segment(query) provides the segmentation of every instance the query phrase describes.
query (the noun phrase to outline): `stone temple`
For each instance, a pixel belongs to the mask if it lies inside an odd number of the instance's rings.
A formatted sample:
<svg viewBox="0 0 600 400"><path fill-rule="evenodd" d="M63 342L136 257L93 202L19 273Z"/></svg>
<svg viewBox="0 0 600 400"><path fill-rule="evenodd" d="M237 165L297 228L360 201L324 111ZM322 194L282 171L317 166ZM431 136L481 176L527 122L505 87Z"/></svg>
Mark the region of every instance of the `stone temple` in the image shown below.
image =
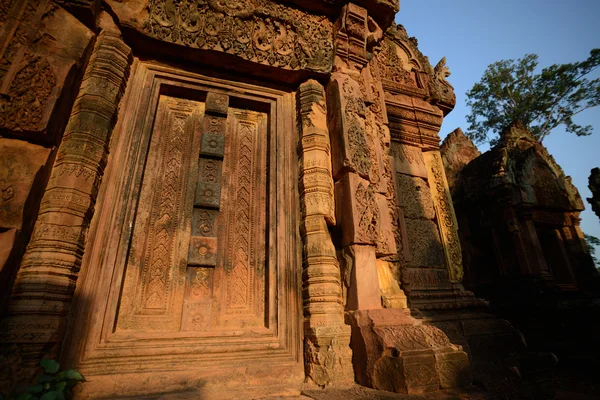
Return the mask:
<svg viewBox="0 0 600 400"><path fill-rule="evenodd" d="M355 384L400 393L423 393L468 385L475 378L492 390L499 386L488 377L517 370L510 382L526 391L545 390L543 369L552 364L544 354L529 354L521 334L508 322L490 313L487 303L463 287L463 260L456 218L440 152L439 127L456 102L444 58L433 67L401 25L393 24L399 2L388 0L5 0L0 3L0 391L6 393L30 383L43 356L60 361L62 366L79 370L88 380L76 392L77 399L156 398L185 393L194 398L251 398L259 395L297 393L304 387L342 387Z"/></svg>

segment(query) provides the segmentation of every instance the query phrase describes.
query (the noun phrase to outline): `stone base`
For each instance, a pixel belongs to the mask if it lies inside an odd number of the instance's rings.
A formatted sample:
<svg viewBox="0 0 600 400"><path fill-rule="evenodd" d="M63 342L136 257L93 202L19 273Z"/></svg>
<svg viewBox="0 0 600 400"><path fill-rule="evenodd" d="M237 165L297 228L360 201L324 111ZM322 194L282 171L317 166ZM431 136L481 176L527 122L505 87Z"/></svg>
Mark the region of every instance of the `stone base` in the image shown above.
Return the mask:
<svg viewBox="0 0 600 400"><path fill-rule="evenodd" d="M527 393L528 398L552 399L555 392L554 371L557 359L550 353L534 353L529 350L522 334L508 321L490 313L486 302L475 297L472 292L462 289L460 285L455 285L455 295L460 297L461 302L452 302L453 296L445 297L442 291L435 291L430 295L437 295L442 306L436 308L433 302L423 309L413 309L413 315L425 325L431 325L443 331L452 343L461 346L468 353L473 374L473 383L495 396L509 398L516 393Z"/></svg>
<svg viewBox="0 0 600 400"><path fill-rule="evenodd" d="M347 316L352 328L351 346L353 350L353 361L357 383L376 389L401 393L416 394L469 384L471 380L468 357L461 347L454 345L442 331L432 326L423 324L411 317L408 310L393 309L350 311Z"/></svg>
<svg viewBox="0 0 600 400"><path fill-rule="evenodd" d="M350 326L346 325L341 326L321 327L306 330L304 343L305 373L306 376L305 381L310 381L319 387L334 386L340 387L352 385L354 382L354 374L352 368L352 353L349 345L350 339Z"/></svg>

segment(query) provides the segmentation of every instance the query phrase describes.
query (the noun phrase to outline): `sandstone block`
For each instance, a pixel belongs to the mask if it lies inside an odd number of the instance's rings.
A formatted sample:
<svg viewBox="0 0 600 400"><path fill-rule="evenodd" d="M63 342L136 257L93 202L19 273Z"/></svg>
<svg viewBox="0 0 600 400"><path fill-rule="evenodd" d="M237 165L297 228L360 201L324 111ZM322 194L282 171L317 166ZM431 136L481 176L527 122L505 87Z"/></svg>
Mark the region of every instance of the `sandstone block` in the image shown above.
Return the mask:
<svg viewBox="0 0 600 400"><path fill-rule="evenodd" d="M408 145L396 142L391 142L390 154L394 157L394 163L396 172L404 174L423 178L427 179L427 170L424 159L422 154L422 150L418 147Z"/></svg>
<svg viewBox="0 0 600 400"><path fill-rule="evenodd" d="M50 153L49 149L18 140L6 139L0 139L0 227L21 229L23 225L24 212L29 208L35 209L37 202L34 198L42 193L45 180L43 168L47 161Z"/></svg>
<svg viewBox="0 0 600 400"><path fill-rule="evenodd" d="M381 295L377 270L375 251L374 246L354 245L347 247L344 251L344 260L347 268L351 269L350 278L350 285L347 297L346 310L359 310L376 309L381 308Z"/></svg>
<svg viewBox="0 0 600 400"><path fill-rule="evenodd" d="M344 245L361 244L376 245L377 256L392 255L396 253L396 246L391 217L385 196L377 193L372 185L366 180L353 173L349 173L335 184L336 200L336 220L342 222L343 241Z"/></svg>
<svg viewBox="0 0 600 400"><path fill-rule="evenodd" d="M351 345L354 351L354 362L355 372L358 383L374 388L402 393L416 394L439 390L440 388L453 387L470 383L469 363L467 355L460 346L453 345L442 331L430 325L424 325L412 318L407 310L391 309L357 311L349 314L352 330Z"/></svg>
<svg viewBox="0 0 600 400"><path fill-rule="evenodd" d="M430 188L426 181L422 178L409 176L402 174L396 174L397 183L398 203L402 209L406 218L422 218L431 220L435 217L435 213Z"/></svg>
<svg viewBox="0 0 600 400"><path fill-rule="evenodd" d="M35 135L42 140L53 141L60 133L69 114L62 109L69 103L72 92L74 73L85 62L84 57L93 36L92 32L63 8L47 2L34 2L21 14L22 7L12 7L6 18L15 29L7 32L6 43L7 49L1 62L10 65L8 71L0 76L5 97L1 100L0 115L0 127L26 136Z"/></svg>
<svg viewBox="0 0 600 400"><path fill-rule="evenodd" d="M411 261L407 264L411 267L430 267L445 268L445 258L439 232L437 226L434 222L427 220L406 218L406 227L409 245L409 249L411 254Z"/></svg>

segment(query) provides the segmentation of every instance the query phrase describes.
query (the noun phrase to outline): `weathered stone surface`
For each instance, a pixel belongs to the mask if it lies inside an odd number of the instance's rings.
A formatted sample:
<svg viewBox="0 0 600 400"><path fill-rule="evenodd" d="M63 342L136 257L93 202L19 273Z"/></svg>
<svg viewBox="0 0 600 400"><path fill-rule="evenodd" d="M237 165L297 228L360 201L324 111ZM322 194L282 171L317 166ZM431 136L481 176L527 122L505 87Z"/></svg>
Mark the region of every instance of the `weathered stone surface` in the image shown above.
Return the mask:
<svg viewBox="0 0 600 400"><path fill-rule="evenodd" d="M455 183L459 176L461 170L474 159L478 157L481 153L474 144L463 132L461 128L457 128L445 137L440 148L441 155L444 166L449 188L452 192Z"/></svg>
<svg viewBox="0 0 600 400"><path fill-rule="evenodd" d="M76 17L92 30L94 30L96 26L96 20L99 14L101 7L101 0L55 0L56 3L60 5Z"/></svg>
<svg viewBox="0 0 600 400"><path fill-rule="evenodd" d="M419 218L431 220L435 218L435 213L433 205L431 192L427 183L423 178L409 176L402 174L397 174L396 176L398 191L398 202L404 213L405 218L415 219Z"/></svg>
<svg viewBox="0 0 600 400"><path fill-rule="evenodd" d="M50 153L50 149L28 143L20 140L6 139L0 139L0 228L14 228L21 229L23 225L23 220L25 212L35 212L43 186L47 178L46 166Z"/></svg>
<svg viewBox="0 0 600 400"><path fill-rule="evenodd" d="M393 24L385 33L385 37L381 44L381 50L377 55L378 62L381 67L381 77L383 86L386 93L386 103L393 106L397 97L405 96L407 106L399 113L389 109L394 115L394 119L398 122L398 118L405 119L407 113L413 117L406 118L407 125L403 126L390 122L390 128L394 137L394 129L399 128L400 137L409 142L419 138L419 132L423 127L421 140L416 142L437 147L439 140L437 133L442 116L448 114L454 107L456 100L453 88L446 79L450 74L444 57L433 67L417 47L417 40L410 38L403 26ZM409 123L422 119L422 124ZM429 99L430 104L426 104L421 99ZM439 110L441 115L436 116ZM412 105L417 105L413 110Z"/></svg>
<svg viewBox="0 0 600 400"><path fill-rule="evenodd" d="M350 283L348 291L346 306L346 310L360 310L377 309L381 308L381 294L377 269L377 263L375 255L375 249L373 246L359 245L352 245L345 248L343 257L346 270L350 270Z"/></svg>
<svg viewBox="0 0 600 400"><path fill-rule="evenodd" d="M391 263L377 258L377 265L378 275L383 307L386 308L398 308L403 309L408 308L406 295L404 293L400 288L398 282L394 276L392 271L392 267Z"/></svg>
<svg viewBox="0 0 600 400"><path fill-rule="evenodd" d="M589 178L589 188L592 193L592 197L586 199L591 205L592 209L600 219L600 168L592 168Z"/></svg>
<svg viewBox="0 0 600 400"><path fill-rule="evenodd" d="M394 141L391 144L390 154L394 157L395 167L395 171L402 174L424 178L427 179L427 171L421 149L418 147L399 143Z"/></svg>
<svg viewBox="0 0 600 400"><path fill-rule="evenodd" d="M94 34L74 17L62 8L50 2L36 2L28 0L18 0L13 2L13 7L5 10L6 14L5 33L2 37L1 49L5 49L0 60L0 90L4 95L0 101L0 127L14 132L20 135L34 135L36 140L53 141L61 132L66 122L64 108L72 99L72 86L77 73L76 68L81 67L85 60L86 51Z"/></svg>
<svg viewBox="0 0 600 400"><path fill-rule="evenodd" d="M438 230L437 225L431 221L422 219L406 219L406 224L409 247L411 254L411 261L407 264L412 267L445 268L445 262L443 249Z"/></svg>
<svg viewBox="0 0 600 400"><path fill-rule="evenodd" d="M466 353L458 346L453 345L442 331L432 326L424 325L410 317L406 310L392 309L359 311L349 314L353 332L352 345L354 350L355 370L357 381L361 384L378 389L402 393L415 394L438 390L443 387L466 385L470 383L469 361Z"/></svg>

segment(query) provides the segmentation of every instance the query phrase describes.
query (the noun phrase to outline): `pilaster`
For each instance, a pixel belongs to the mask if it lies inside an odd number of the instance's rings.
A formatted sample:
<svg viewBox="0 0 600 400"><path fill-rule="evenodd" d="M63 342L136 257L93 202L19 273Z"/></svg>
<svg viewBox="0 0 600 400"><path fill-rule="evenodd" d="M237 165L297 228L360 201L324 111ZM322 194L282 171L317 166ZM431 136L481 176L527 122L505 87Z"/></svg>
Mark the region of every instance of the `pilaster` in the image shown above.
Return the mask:
<svg viewBox="0 0 600 400"><path fill-rule="evenodd" d="M340 268L336 255L336 251L328 230L328 225L335 225L333 182L331 167L331 150L329 134L326 122L326 107L323 87L316 81L310 80L301 84L297 93L298 99L300 140L298 144L299 164L299 181L301 216L301 232L303 243L303 296L306 376L319 386L334 384L349 384L353 383L352 356L349 345L350 339L350 327L344 324Z"/></svg>
<svg viewBox="0 0 600 400"><path fill-rule="evenodd" d="M2 323L0 334L0 343L17 343L25 366L35 366L43 355L55 356L65 331L66 320L82 260L87 231L92 217L96 198L106 162L108 145L116 117L119 102L124 90L132 60L131 49L122 41L119 30L105 12L100 18L101 29L90 59L61 144L42 201L31 239L22 261L9 304L8 316Z"/></svg>

